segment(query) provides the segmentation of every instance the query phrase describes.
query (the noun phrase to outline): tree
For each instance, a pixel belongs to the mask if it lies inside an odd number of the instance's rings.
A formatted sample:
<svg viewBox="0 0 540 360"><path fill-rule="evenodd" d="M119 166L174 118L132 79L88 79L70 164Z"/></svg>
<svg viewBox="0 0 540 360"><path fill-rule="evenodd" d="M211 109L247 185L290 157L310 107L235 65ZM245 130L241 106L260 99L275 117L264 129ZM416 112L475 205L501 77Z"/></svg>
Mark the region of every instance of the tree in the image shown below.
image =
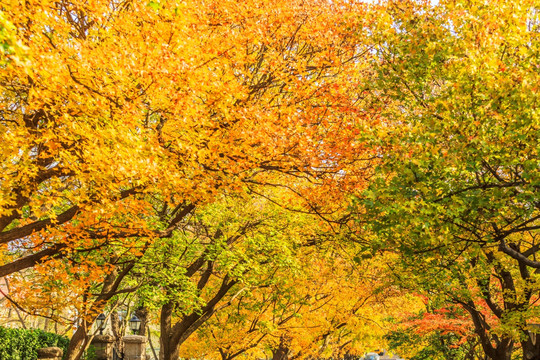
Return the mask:
<svg viewBox="0 0 540 360"><path fill-rule="evenodd" d="M186 342L181 351L183 357L189 357L228 360L239 357L260 358L266 354L274 359L295 359L342 358L347 355L358 355L370 349L384 346L383 336L389 324L387 319L400 317L399 313L406 303L413 310L412 302L395 290L384 286L381 269L385 266L382 258L368 263L357 264L341 251L334 248L334 241L302 249L297 261L302 264L294 273L285 268L277 271L266 286L253 288L237 297L236 301L202 326L196 334Z"/></svg>
<svg viewBox="0 0 540 360"><path fill-rule="evenodd" d="M155 229L141 219L141 214L153 211L150 197L158 197L180 210L196 203L208 201L219 189L237 188L247 181L254 184L268 180L263 176L269 172L309 177L314 181L344 181L333 176L357 160L357 154L345 151L353 143L354 103L358 98L351 85L345 81L360 64L359 46L348 38L351 24L337 21L346 11L338 4L313 3L308 6L277 3L240 5L235 2L210 3L208 8L127 2L121 4L98 1L90 3L38 1L22 4L12 2L5 12L29 47L30 73L15 65L2 74L2 142L10 145L3 148L2 219L2 244L7 245L24 238L34 250L0 267L0 275L6 275L30 267L52 255L63 256L68 252L86 248L89 241L168 236L181 216L164 229Z"/></svg>
<svg viewBox="0 0 540 360"><path fill-rule="evenodd" d="M471 330L473 327L469 318L460 313L464 311L459 308L439 309L428 311L400 324L399 328L395 329L385 336L389 343L389 347L392 351L396 351L403 357L411 358L412 360L429 359L453 359L474 360L483 358L481 349L476 338Z"/></svg>
<svg viewBox="0 0 540 360"><path fill-rule="evenodd" d="M24 65L24 62L26 55L25 53L26 49L19 40L16 35L16 30L13 24L7 20L3 12L0 12L0 66L8 66L13 63L17 66Z"/></svg>
<svg viewBox="0 0 540 360"><path fill-rule="evenodd" d="M307 215L286 212L271 202L258 196L243 199L233 196L228 196L213 204L202 207L183 223L182 232L164 241L157 241L132 275L145 280L146 284L140 290L142 302L152 309L159 309L161 353L159 358L168 359L178 357L181 345L202 325L218 312L234 304L237 297L253 288L274 283L276 272L293 271L298 266L295 254L303 241L314 231L307 229Z"/></svg>
<svg viewBox="0 0 540 360"><path fill-rule="evenodd" d="M3 7L3 14L13 25L11 32L27 48L28 64L10 63L0 74L0 139L1 143L0 236L2 255L0 278L38 266L35 271L44 271L59 263L67 270L85 268L78 276L97 275L86 280L87 307L69 351L68 359L78 359L87 342L86 332L95 317L118 292L126 290L121 283L156 239L169 239L184 219L198 206L211 202L218 194L247 190L261 193L264 186L283 186L303 200L290 205L324 216L336 211L344 189L359 185L369 159L355 138L359 121L369 121L357 107L361 98L353 80L365 63L362 57L367 51L352 35L357 24L363 21L361 7L345 2L304 1L252 2L241 4L235 1L171 3L152 1L13 1ZM323 208L313 203L323 196L335 202ZM306 179L300 186L288 186L296 178ZM101 254L114 254L99 261L93 261Z"/></svg>
<svg viewBox="0 0 540 360"><path fill-rule="evenodd" d="M439 284L452 284L469 299L454 297L469 313L486 354L493 359L509 359L514 341L521 342L524 359L531 359L540 356L531 341L534 336L528 324L534 321L535 306L531 294L537 287L536 263L538 219L538 160L535 135L538 129L537 92L538 73L531 64L536 64L538 57L537 13L534 2L501 2L494 6L481 3L443 1L437 4L406 2L388 2L383 8L386 15L372 31L378 57L374 62L377 73L370 90L375 102L385 107L381 110L386 126L373 131L372 144L379 152L383 163L371 189L362 195L372 228L384 240L374 244L375 248L397 249L416 279L425 282L421 287L442 290ZM487 310L509 326L497 334L491 331L478 307L482 300L489 305ZM496 335L500 343L493 349Z"/></svg>

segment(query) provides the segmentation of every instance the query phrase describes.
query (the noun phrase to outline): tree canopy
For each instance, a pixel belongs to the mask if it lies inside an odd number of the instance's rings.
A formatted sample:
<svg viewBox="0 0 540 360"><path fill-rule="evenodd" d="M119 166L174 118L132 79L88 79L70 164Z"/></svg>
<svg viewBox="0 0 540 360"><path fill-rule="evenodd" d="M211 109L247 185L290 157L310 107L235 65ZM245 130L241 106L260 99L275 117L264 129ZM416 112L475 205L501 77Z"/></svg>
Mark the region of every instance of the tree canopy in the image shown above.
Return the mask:
<svg viewBox="0 0 540 360"><path fill-rule="evenodd" d="M93 323L100 312L111 312L116 335L122 328L116 310L137 311L144 319L143 332L159 336L160 360L175 359L182 355L223 359L268 355L276 359L361 356L365 352L389 345L413 357L509 360L518 353L526 360L540 358L540 342L536 342L539 290L540 168L538 159L540 58L538 5L533 1L383 1L374 3L343 0L209 1L119 0L14 0L0 6L0 272L2 297L25 327L24 313L73 328L66 359L80 359L90 343ZM432 340L420 349L409 345L424 335Z"/></svg>

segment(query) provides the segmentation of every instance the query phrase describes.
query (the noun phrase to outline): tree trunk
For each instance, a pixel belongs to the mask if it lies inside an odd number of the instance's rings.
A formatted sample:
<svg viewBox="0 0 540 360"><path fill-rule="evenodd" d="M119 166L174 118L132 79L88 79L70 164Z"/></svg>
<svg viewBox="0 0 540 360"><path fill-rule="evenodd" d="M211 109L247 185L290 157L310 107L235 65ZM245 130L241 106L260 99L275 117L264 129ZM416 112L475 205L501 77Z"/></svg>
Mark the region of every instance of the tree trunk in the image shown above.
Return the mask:
<svg viewBox="0 0 540 360"><path fill-rule="evenodd" d="M160 328L161 332L160 337L160 349L159 360L167 360L171 359L172 349L170 349L171 341L171 332L172 310L172 305L173 304L169 303L162 306L161 310L160 323Z"/></svg>
<svg viewBox="0 0 540 360"><path fill-rule="evenodd" d="M527 337L526 341L521 341L523 356L523 360L540 360L540 336L529 331L526 332Z"/></svg>
<svg viewBox="0 0 540 360"><path fill-rule="evenodd" d="M162 358L162 353L160 349L160 360L178 360L179 358L179 350L180 346L176 346L172 345L173 348L172 349L168 348L168 350L163 353L163 357Z"/></svg>
<svg viewBox="0 0 540 360"><path fill-rule="evenodd" d="M487 359L494 360L511 360L511 357L513 349L513 341L508 338L500 338L496 335L490 334L490 328L480 311L477 310L473 301L466 302L461 302L461 304L465 310L469 313L473 321L475 332L478 336L481 347Z"/></svg>
<svg viewBox="0 0 540 360"><path fill-rule="evenodd" d="M121 321L117 311L113 311L110 315L111 328L112 334L115 339L114 347L121 353L123 353L123 343L122 338L123 330L123 324L122 322L126 320Z"/></svg>
<svg viewBox="0 0 540 360"><path fill-rule="evenodd" d="M506 341L498 342L494 348L491 344L481 343L482 347L487 358L491 360L511 360L512 356L513 348L513 341Z"/></svg>
<svg viewBox="0 0 540 360"><path fill-rule="evenodd" d="M144 307L139 307L135 312L135 314L139 319L141 321L140 326L139 335L144 336L146 336L146 330L148 322L148 309Z"/></svg>
<svg viewBox="0 0 540 360"><path fill-rule="evenodd" d="M492 351L490 355L486 355L489 360L511 360L512 356L513 348L513 344L511 343L507 346L499 346Z"/></svg>
<svg viewBox="0 0 540 360"><path fill-rule="evenodd" d="M288 360L290 352L288 345L288 342L285 336L281 336L279 345L277 349L273 349L272 352L273 356L273 360Z"/></svg>
<svg viewBox="0 0 540 360"><path fill-rule="evenodd" d="M77 360L81 359L81 358L89 344L87 336L88 323L83 320L81 326L78 327L71 338L64 360Z"/></svg>
<svg viewBox="0 0 540 360"><path fill-rule="evenodd" d="M279 348L272 351L273 355L273 360L287 360L288 358L289 350L280 346Z"/></svg>

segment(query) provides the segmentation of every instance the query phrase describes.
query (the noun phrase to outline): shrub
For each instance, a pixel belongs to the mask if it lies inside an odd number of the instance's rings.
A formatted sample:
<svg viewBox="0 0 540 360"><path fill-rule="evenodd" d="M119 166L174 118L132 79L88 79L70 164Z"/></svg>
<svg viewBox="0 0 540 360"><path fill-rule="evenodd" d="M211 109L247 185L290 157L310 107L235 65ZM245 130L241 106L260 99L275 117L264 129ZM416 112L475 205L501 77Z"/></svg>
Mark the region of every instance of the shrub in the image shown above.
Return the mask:
<svg viewBox="0 0 540 360"><path fill-rule="evenodd" d="M1 327L0 325L0 359L5 360L37 360L37 350L41 348L55 346L61 348L65 353L70 340L66 337L36 329L16 329Z"/></svg>

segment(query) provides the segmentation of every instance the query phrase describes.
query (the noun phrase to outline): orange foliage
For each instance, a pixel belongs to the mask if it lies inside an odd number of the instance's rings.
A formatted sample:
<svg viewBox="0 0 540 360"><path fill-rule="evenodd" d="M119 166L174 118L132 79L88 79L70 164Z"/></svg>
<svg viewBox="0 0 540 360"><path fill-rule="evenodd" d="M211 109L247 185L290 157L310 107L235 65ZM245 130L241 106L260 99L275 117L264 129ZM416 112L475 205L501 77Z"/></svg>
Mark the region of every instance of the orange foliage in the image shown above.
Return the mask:
<svg viewBox="0 0 540 360"><path fill-rule="evenodd" d="M417 299L412 300L390 288L380 288L384 283L382 268L384 259L373 260L367 264L355 265L336 253L325 256L308 251L301 256L302 267L299 273L276 274L272 286L252 289L250 293L240 297L232 306L211 320L192 338L182 347L182 354L186 357L204 357L210 359L230 360L237 356L262 357L276 351L281 347L288 352L290 358L301 359L336 356L342 356L348 353L359 355L376 347L384 347L383 335L392 327L388 321L391 317L399 318L404 307L408 306L411 311L418 307Z"/></svg>
<svg viewBox="0 0 540 360"><path fill-rule="evenodd" d="M120 254L138 258L155 238L170 236L183 216L171 216L157 222L157 203L167 203L185 216L196 205L212 201L220 191L262 191L260 187L270 184L287 187L302 203L294 202L290 206L326 214L336 210L344 192L361 184L367 174L362 145L356 140L359 123L371 121L361 106L358 77L367 66L362 57L368 48L354 38L354 29L362 25L362 7L344 2L308 1L193 1L183 2L86 0L64 1L10 1L2 10L14 25L28 62L8 62L0 77L0 128L2 185L0 191L0 243L10 256L0 265L0 277L40 264L53 256L73 259L86 250L107 247L113 263ZM87 261L89 281L99 281L107 274L100 263ZM305 178L291 187L290 178ZM136 245L135 239L147 239Z"/></svg>

